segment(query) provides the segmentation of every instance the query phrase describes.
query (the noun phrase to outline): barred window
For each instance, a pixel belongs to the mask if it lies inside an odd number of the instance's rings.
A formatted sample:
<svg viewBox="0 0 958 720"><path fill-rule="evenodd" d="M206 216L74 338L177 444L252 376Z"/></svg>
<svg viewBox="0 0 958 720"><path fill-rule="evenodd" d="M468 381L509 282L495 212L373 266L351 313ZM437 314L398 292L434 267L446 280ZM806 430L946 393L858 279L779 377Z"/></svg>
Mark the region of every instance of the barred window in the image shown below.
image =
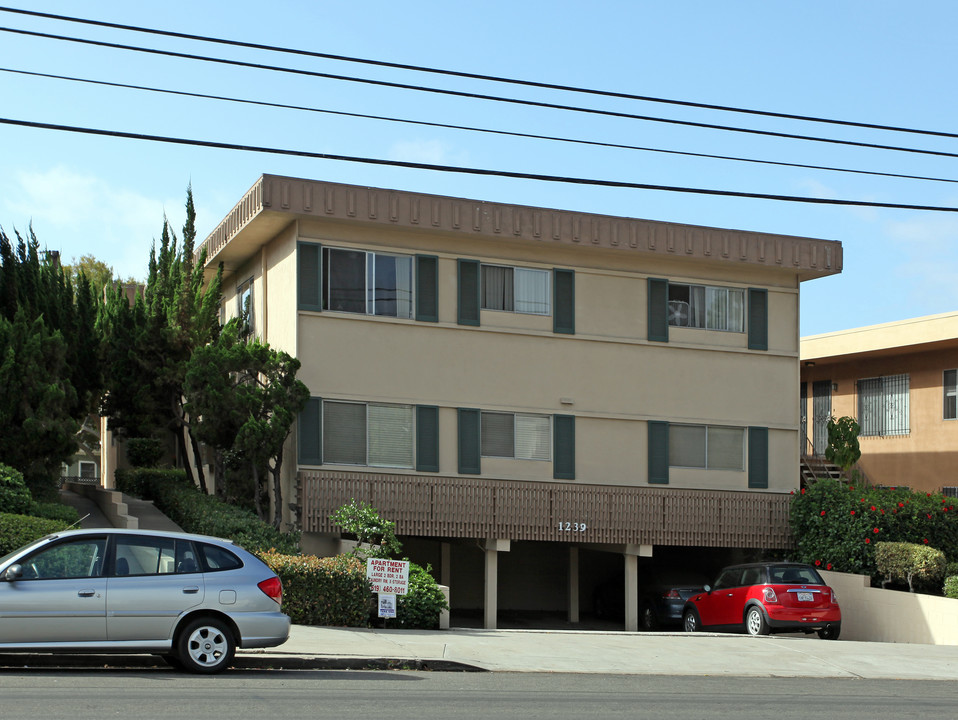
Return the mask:
<svg viewBox="0 0 958 720"><path fill-rule="evenodd" d="M909 417L909 395L910 379L908 373L899 375L862 379L857 382L858 400L858 421L861 428L860 436L897 436L910 434Z"/></svg>

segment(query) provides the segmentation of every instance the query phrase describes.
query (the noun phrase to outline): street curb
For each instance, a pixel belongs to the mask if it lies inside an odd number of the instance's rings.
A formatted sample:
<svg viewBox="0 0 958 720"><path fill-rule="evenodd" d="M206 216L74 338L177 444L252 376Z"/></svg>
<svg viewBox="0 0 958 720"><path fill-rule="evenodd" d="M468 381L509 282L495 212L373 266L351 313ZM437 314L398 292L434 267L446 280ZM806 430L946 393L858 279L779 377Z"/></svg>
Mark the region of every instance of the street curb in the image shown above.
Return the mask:
<svg viewBox="0 0 958 720"><path fill-rule="evenodd" d="M481 667L445 660L404 659L396 658L358 658L326 657L268 654L237 654L229 669L236 670L390 670L448 672L488 672ZM0 654L0 672L15 670L48 668L57 669L105 669L156 668L177 672L157 655L108 655L54 654L12 654Z"/></svg>

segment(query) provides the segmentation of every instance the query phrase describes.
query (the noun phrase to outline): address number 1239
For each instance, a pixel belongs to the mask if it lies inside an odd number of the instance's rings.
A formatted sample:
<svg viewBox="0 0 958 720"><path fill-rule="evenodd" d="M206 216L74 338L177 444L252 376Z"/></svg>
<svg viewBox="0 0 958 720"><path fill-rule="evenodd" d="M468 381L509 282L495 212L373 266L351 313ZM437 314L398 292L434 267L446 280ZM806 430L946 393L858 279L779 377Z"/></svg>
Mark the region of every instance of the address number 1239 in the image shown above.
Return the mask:
<svg viewBox="0 0 958 720"><path fill-rule="evenodd" d="M558 522L558 528L560 532L583 532L587 530L587 524L583 522Z"/></svg>

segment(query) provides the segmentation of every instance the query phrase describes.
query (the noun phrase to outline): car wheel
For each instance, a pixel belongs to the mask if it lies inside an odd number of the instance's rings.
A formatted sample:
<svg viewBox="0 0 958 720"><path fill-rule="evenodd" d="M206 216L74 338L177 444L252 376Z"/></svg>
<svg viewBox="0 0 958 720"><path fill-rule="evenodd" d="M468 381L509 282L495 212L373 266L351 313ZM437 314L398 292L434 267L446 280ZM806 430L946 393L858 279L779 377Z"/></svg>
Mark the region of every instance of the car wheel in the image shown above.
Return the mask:
<svg viewBox="0 0 958 720"><path fill-rule="evenodd" d="M642 607L641 618L641 622L643 629L651 631L658 629L659 625L658 619L652 606L650 605L646 605Z"/></svg>
<svg viewBox="0 0 958 720"><path fill-rule="evenodd" d="M185 626L179 635L177 645L177 657L184 670L195 673L210 674L219 672L226 668L232 660L235 650L235 641L231 631L224 622L215 618L207 617L196 619Z"/></svg>
<svg viewBox="0 0 958 720"><path fill-rule="evenodd" d="M753 605L746 611L745 624L747 633L752 636L769 635L769 627L764 614L760 608Z"/></svg>
<svg viewBox="0 0 958 720"><path fill-rule="evenodd" d="M686 632L692 633L697 632L701 629L699 617L694 609L688 609L683 615L683 627Z"/></svg>
<svg viewBox="0 0 958 720"><path fill-rule="evenodd" d="M827 640L837 640L840 635L841 626L839 624L835 625L829 625L817 631L819 638Z"/></svg>

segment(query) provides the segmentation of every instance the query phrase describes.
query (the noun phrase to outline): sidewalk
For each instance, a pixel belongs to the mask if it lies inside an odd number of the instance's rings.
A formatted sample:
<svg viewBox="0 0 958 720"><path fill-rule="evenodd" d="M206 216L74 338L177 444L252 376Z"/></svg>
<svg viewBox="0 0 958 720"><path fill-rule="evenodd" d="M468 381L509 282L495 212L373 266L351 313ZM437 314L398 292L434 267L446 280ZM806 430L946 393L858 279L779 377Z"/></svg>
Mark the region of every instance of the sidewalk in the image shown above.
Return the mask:
<svg viewBox="0 0 958 720"><path fill-rule="evenodd" d="M311 667L402 667L404 662L411 669L513 672L582 673L649 675L911 679L954 680L958 675L958 647L818 640L816 636L789 635L761 637L703 633L649 633L454 629L447 631L394 630L293 626L289 641L278 648L238 652L236 666Z"/></svg>

